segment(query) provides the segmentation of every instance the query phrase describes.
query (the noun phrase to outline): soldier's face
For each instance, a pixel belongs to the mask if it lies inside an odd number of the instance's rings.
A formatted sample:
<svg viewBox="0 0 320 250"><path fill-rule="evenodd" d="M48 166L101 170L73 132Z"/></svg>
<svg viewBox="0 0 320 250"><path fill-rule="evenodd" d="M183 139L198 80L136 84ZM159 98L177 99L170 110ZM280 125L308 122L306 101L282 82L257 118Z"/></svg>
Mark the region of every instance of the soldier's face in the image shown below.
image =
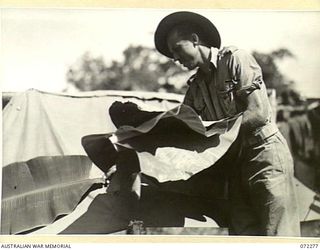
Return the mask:
<svg viewBox="0 0 320 250"><path fill-rule="evenodd" d="M191 70L197 67L198 67L199 61L199 52L198 48L192 40L193 39L187 39L180 36L177 31L171 31L167 39L167 41L168 47L173 56L174 61L177 61L184 66Z"/></svg>

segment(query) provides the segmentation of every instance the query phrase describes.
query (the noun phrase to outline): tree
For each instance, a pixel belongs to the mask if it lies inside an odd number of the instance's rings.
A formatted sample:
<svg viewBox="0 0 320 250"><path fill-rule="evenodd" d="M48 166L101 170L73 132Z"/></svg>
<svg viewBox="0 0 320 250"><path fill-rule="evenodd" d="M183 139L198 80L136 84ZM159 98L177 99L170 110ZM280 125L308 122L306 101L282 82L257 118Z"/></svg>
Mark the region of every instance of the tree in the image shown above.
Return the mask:
<svg viewBox="0 0 320 250"><path fill-rule="evenodd" d="M190 73L182 69L171 60L161 55L154 49L141 46L130 46L123 52L124 58L123 62L113 61L107 66L102 57L95 58L87 52L73 65L70 68L67 73L67 81L81 91L96 90L126 90L149 91L164 91L176 93L183 93L184 89L181 85L185 85Z"/></svg>
<svg viewBox="0 0 320 250"><path fill-rule="evenodd" d="M289 50L284 48L279 49L274 51L270 53L261 53L254 50L253 55L261 67L264 81L267 87L268 88L272 88L276 89L277 93L280 94L284 91L290 86L290 89L294 83L293 81L286 78L280 71L276 63L286 58L293 58L294 56Z"/></svg>
<svg viewBox="0 0 320 250"><path fill-rule="evenodd" d="M96 90L100 88L98 87L105 82L106 78L106 65L102 57L93 58L88 52L86 52L75 65L71 66L67 73L66 77L68 82L78 89L83 91Z"/></svg>

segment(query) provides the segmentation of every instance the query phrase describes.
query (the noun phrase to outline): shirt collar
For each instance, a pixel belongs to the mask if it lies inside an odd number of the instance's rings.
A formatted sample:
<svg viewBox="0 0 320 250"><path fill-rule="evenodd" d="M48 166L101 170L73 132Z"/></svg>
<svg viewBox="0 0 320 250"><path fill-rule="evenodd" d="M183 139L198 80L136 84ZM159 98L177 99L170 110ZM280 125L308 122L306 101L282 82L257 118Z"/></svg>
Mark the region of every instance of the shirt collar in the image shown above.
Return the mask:
<svg viewBox="0 0 320 250"><path fill-rule="evenodd" d="M215 66L213 67L217 68L218 52L220 51L216 48L211 47L210 60L210 62Z"/></svg>
<svg viewBox="0 0 320 250"><path fill-rule="evenodd" d="M218 58L219 49L211 47L210 52L210 56L209 54L210 59L210 63L212 63L212 65L216 68L217 68L217 64ZM194 81L195 81L197 77L202 75L201 71L202 70L198 69L196 74L193 75L188 79L187 84L189 85Z"/></svg>

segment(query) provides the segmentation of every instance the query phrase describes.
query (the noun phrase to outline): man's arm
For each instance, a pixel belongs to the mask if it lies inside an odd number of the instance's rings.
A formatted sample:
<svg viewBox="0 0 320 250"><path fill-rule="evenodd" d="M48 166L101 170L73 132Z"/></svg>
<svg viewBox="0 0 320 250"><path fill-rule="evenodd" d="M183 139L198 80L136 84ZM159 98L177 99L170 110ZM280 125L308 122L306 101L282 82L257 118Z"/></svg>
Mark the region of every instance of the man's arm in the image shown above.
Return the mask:
<svg viewBox="0 0 320 250"><path fill-rule="evenodd" d="M254 58L249 54L244 51L239 51L233 54L232 62L232 66L233 74L237 79L238 83L236 95L236 103L239 108L243 113L242 130L247 131L253 131L267 123L269 117L268 108L268 100L266 88L262 80L262 74L261 69Z"/></svg>
<svg viewBox="0 0 320 250"><path fill-rule="evenodd" d="M245 104L245 109L243 113L242 128L245 131L253 131L258 128L266 124L268 119L268 113L267 104L266 102L262 100L261 89L257 89L251 93L247 96L244 96L242 102L246 103Z"/></svg>

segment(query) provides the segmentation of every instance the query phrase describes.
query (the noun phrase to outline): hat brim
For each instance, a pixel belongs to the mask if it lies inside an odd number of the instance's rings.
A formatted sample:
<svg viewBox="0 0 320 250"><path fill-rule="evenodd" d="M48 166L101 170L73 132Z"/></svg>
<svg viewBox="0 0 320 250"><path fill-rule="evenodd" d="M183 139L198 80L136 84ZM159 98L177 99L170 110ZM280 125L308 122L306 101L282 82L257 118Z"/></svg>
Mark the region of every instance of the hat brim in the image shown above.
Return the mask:
<svg viewBox="0 0 320 250"><path fill-rule="evenodd" d="M162 19L159 24L155 32L154 39L156 49L162 54L170 58L174 58L168 47L167 42L167 37L171 30L177 25L182 24L189 23L199 28L199 32L203 33L203 38L208 46L220 48L221 44L221 40L220 35L217 29L212 22L203 16L196 13L185 11L179 11L181 12L176 12L169 15Z"/></svg>

